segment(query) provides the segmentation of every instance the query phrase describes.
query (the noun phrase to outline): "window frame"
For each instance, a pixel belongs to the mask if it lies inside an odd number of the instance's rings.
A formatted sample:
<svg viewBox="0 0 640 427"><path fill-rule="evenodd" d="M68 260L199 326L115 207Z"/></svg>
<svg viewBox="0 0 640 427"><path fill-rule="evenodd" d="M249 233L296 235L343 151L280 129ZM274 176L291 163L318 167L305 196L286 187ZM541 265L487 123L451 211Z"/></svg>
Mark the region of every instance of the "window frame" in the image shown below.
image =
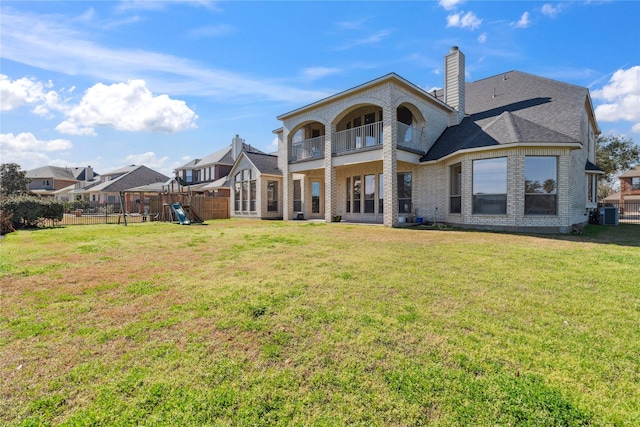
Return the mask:
<svg viewBox="0 0 640 427"><path fill-rule="evenodd" d="M559 173L558 168L559 163L557 156L534 156L525 156L524 179L524 215L529 216L556 216L558 213L558 177ZM553 160L553 172L556 176L545 178L542 183L537 179L534 181L526 178L535 178L527 172L528 168L528 161L540 161L544 159L549 160ZM536 172L541 170L542 168L539 164L535 166L531 163L530 168L535 168ZM536 189L540 188L542 191L532 191L533 185L528 183L532 183L537 182ZM548 190L550 184L550 180L554 181L552 190Z"/></svg>
<svg viewBox="0 0 640 427"><path fill-rule="evenodd" d="M508 157L496 157L484 159L476 159L472 161L472 215L498 215L503 216L507 215L508 191ZM496 161L504 162L503 170L499 169L501 179L500 186L504 186L504 192L476 192L478 187L487 185L486 181L484 182L478 180L481 178L485 180L488 173L484 170L480 173L480 169L486 169L480 167L480 163L488 164L498 162ZM498 211L491 212L491 206ZM488 168L496 173L496 168ZM490 177L491 180L495 180L495 175Z"/></svg>

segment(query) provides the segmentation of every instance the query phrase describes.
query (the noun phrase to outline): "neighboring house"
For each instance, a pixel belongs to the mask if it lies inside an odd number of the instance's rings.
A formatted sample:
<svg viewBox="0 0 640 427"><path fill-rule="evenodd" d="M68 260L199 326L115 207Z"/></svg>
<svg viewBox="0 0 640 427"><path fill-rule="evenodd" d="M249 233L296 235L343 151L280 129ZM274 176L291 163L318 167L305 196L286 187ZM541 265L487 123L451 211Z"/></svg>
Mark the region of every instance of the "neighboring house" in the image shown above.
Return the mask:
<svg viewBox="0 0 640 427"><path fill-rule="evenodd" d="M46 166L39 168L27 171L25 176L30 180L28 188L31 192L37 195L42 196L55 197L63 201L68 201L72 200L71 190L89 185L94 182L97 175L90 166L86 167L68 167Z"/></svg>
<svg viewBox="0 0 640 427"><path fill-rule="evenodd" d="M637 204L640 199L640 165L638 165L619 176L620 186L620 206L625 207L625 201L633 201Z"/></svg>
<svg viewBox="0 0 640 427"><path fill-rule="evenodd" d="M283 219L320 218L328 222L338 215L349 221L378 223L394 226L420 218L428 222L442 222L457 226L524 231L569 232L573 224L587 223L589 211L597 207L597 178L602 172L595 164L595 136L599 133L588 89L516 71L512 71L471 83L465 83L464 54L454 46L444 60L444 90L429 92L393 73L279 116L283 126L275 131L279 139L278 165L282 173Z"/></svg>
<svg viewBox="0 0 640 427"><path fill-rule="evenodd" d="M181 178L182 182L185 186L189 186L189 191L196 192L203 192L208 191L213 192L216 196L229 197L229 187L224 187L226 180L222 179L227 177L240 151L262 153L261 151L243 143L242 146L237 146L234 148L233 144L215 152L201 159L195 159L180 167L174 171L177 178ZM237 134L235 138L240 138Z"/></svg>
<svg viewBox="0 0 640 427"><path fill-rule="evenodd" d="M131 165L100 175L100 181L94 185L86 187L84 191L87 197L90 202L107 203L116 203L120 202L120 192L145 185L155 183L162 183L167 182L170 178L143 165Z"/></svg>
<svg viewBox="0 0 640 427"><path fill-rule="evenodd" d="M620 216L627 219L631 216L640 215L640 165L635 166L635 167L619 176L620 186L620 191L615 193L611 194L602 200L603 205L611 205L619 208Z"/></svg>
<svg viewBox="0 0 640 427"><path fill-rule="evenodd" d="M236 135L232 144L234 154L238 153L237 157L229 175L229 185L232 189L233 198L230 202L230 217L249 217L265 219L283 219L282 190L282 173L278 166L278 156L254 151L247 151L242 149L246 144Z"/></svg>

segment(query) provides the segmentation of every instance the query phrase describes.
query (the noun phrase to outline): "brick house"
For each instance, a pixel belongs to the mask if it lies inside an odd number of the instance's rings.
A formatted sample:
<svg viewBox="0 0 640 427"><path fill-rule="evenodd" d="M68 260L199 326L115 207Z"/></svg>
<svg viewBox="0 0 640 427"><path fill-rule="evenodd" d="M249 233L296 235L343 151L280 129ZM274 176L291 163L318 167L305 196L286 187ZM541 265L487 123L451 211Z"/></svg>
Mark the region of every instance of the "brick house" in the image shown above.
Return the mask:
<svg viewBox="0 0 640 427"><path fill-rule="evenodd" d="M328 222L338 215L346 220L396 226L421 219L426 222L441 222L457 226L520 231L569 232L572 225L587 223L589 211L597 207L597 178L602 172L595 164L595 136L599 133L588 89L516 71L511 71L471 83L465 83L465 56L456 46L444 57L444 90L429 92L392 73L279 116L283 126L274 131L279 141L278 166L282 174L282 216L286 220L300 217L323 219Z"/></svg>

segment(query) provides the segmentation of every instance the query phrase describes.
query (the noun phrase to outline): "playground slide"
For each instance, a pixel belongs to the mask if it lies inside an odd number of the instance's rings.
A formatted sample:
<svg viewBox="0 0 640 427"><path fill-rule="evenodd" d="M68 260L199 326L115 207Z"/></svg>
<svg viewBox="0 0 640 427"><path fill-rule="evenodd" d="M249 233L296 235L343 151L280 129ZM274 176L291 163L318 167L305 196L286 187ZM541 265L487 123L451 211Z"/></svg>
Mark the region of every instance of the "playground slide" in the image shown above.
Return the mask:
<svg viewBox="0 0 640 427"><path fill-rule="evenodd" d="M179 223L183 225L189 225L190 221L186 216L185 212L180 203L174 203L170 206L172 206L174 212Z"/></svg>

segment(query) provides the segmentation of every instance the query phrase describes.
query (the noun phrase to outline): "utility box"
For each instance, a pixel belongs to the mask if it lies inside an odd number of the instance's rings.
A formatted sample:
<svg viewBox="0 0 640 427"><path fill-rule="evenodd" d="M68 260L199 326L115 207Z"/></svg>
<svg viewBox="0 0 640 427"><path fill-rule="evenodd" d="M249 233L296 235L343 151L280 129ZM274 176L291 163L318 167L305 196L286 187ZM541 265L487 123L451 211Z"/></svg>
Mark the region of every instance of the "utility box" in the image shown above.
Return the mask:
<svg viewBox="0 0 640 427"><path fill-rule="evenodd" d="M600 225L619 225L619 211L617 207L602 207L599 209L600 217Z"/></svg>

